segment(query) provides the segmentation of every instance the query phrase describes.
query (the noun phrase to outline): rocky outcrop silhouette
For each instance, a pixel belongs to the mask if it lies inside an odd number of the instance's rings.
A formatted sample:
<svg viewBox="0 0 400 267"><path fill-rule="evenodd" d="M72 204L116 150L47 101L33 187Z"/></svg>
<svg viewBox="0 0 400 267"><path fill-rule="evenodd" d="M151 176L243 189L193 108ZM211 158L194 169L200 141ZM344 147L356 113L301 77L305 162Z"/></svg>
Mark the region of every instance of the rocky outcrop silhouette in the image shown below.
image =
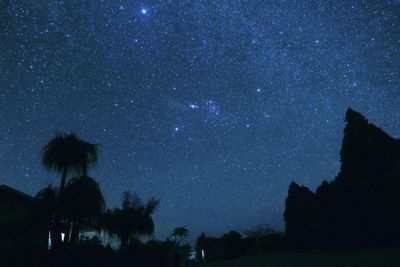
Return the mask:
<svg viewBox="0 0 400 267"><path fill-rule="evenodd" d="M292 182L289 189L284 216L286 224L287 237L294 246L321 247L349 246L353 247L368 246L388 246L400 244L400 140L392 138L378 127L368 122L366 118L356 111L349 109L346 114L344 136L340 155L341 163L341 170L332 182L323 181L315 193L304 187Z"/></svg>

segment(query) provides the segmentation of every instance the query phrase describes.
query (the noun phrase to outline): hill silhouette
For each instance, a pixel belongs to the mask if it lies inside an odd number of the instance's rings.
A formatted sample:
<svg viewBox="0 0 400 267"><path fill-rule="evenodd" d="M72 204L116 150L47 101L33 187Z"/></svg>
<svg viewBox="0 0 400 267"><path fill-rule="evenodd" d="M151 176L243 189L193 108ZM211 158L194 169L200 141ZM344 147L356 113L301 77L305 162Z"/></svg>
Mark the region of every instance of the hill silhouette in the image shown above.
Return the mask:
<svg viewBox="0 0 400 267"><path fill-rule="evenodd" d="M389 246L400 245L400 140L393 138L376 126L372 124L361 114L349 108L346 114L344 136L340 154L341 164L341 170L332 182L323 181L315 193L305 187L292 182L289 189L284 216L286 224L287 236L292 245L299 247L332 247Z"/></svg>

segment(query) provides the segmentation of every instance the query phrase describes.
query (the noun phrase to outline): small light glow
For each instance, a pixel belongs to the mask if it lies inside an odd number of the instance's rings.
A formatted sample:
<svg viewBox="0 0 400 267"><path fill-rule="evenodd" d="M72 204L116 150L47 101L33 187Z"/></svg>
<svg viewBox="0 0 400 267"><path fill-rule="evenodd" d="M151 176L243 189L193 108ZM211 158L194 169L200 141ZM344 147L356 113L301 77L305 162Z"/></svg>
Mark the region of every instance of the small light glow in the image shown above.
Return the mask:
<svg viewBox="0 0 400 267"><path fill-rule="evenodd" d="M49 230L48 239L48 249L51 249L51 233Z"/></svg>
<svg viewBox="0 0 400 267"><path fill-rule="evenodd" d="M143 9L142 7L141 12L143 15L147 14L147 11L144 7Z"/></svg>

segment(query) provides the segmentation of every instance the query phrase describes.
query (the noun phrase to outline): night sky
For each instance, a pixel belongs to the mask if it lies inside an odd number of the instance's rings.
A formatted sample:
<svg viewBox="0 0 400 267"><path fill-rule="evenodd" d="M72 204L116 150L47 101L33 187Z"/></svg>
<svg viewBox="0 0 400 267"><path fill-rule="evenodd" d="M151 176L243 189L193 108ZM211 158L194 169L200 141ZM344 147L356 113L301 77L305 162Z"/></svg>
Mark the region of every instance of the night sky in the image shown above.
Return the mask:
<svg viewBox="0 0 400 267"><path fill-rule="evenodd" d="M158 238L164 238L174 227L187 225L193 238L203 231L210 235L219 235L232 229L243 231L254 225L267 223L278 230L284 229L283 211L289 183L293 180L314 189L325 179L332 180L340 169L339 154L344 124L344 114L348 106L363 113L371 121L395 137L400 137L400 0L352 1L343 0L329 1L179 1L91 0L69 1L31 0L0 0L0 182L33 195L48 183L59 185L60 175L45 170L40 164L41 148L58 132L73 132L87 141L99 144L99 163L90 173L100 184L109 208L119 205L123 191L130 190L147 199L153 196L161 199L160 207L154 215Z"/></svg>

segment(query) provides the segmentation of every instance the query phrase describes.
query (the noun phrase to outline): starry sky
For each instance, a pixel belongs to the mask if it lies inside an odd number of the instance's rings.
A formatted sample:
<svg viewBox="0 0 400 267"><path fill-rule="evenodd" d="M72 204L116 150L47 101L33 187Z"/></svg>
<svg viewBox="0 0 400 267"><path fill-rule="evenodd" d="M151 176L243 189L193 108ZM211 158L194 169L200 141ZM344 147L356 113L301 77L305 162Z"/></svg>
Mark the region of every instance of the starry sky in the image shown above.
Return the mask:
<svg viewBox="0 0 400 267"><path fill-rule="evenodd" d="M323 179L332 180L340 168L339 153L343 131L345 110L350 107L361 112L392 136L400 137L400 0L263 1L194 1L78 0L74 1L28 0L0 0L0 184L6 184L33 195L48 183L59 184L60 175L45 170L40 164L41 150L57 131L76 133L79 137L99 145L99 163L89 172L100 184L109 208L119 205L123 190L136 191L144 200L154 196L161 199L161 204L154 216L158 238L164 238L176 226L188 225L193 240L201 231L211 235L219 235L232 229L243 231L254 225L267 223L278 230L284 229L283 212L288 186L292 180L315 189Z"/></svg>

